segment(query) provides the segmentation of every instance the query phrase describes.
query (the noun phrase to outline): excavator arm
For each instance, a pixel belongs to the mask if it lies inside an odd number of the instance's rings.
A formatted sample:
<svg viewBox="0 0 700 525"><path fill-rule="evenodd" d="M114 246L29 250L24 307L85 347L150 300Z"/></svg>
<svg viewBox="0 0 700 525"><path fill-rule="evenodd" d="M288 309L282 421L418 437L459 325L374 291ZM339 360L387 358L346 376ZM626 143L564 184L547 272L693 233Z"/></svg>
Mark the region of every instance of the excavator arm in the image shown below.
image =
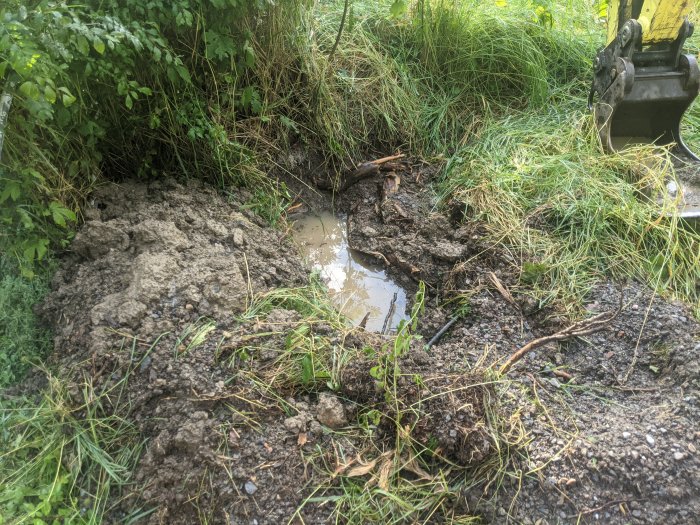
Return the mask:
<svg viewBox="0 0 700 525"><path fill-rule="evenodd" d="M608 6L608 44L597 55L594 62L594 76L589 99L589 109L593 110L595 121L603 147L608 152L613 152L635 144L653 144L670 147L683 171L700 172L700 160L683 142L680 131L681 118L697 96L700 86L700 71L696 57L682 52L685 40L693 34L693 26L687 19L693 8L692 0L612 0ZM680 216L695 221L700 217L700 187L691 183L681 189L682 202L679 211Z"/></svg>

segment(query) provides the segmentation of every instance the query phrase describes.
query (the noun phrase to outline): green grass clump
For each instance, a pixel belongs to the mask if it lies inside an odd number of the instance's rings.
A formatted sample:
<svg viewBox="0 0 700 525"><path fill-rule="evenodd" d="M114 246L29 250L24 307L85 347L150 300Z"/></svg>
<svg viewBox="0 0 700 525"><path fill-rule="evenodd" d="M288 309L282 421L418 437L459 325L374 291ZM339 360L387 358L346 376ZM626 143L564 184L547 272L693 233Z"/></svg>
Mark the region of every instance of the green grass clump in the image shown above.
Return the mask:
<svg viewBox="0 0 700 525"><path fill-rule="evenodd" d="M70 393L67 384L48 374L48 385L38 398L13 398L0 400L0 523L15 524L23 523L42 524L56 523L95 524L103 523L109 505L118 501L118 489L129 481L130 473L140 452L140 443L135 427L125 419L119 394L124 381L119 382L116 387L97 393L88 382L78 385L74 394Z"/></svg>
<svg viewBox="0 0 700 525"><path fill-rule="evenodd" d="M474 146L464 149L448 168L441 186L442 198L460 204L467 216L480 219L489 224L495 240L503 242L524 259L522 279L544 302L563 298L568 303L580 301L590 287L604 275L635 278L696 304L698 300L697 284L700 280L700 236L680 227L676 219L668 217L675 205L668 197L661 205L653 195L663 196L664 180L673 173L663 156L649 147L636 148L617 155L605 155L600 152L597 136L590 118L581 108L581 100L575 97L537 113L525 112L489 121Z"/></svg>
<svg viewBox="0 0 700 525"><path fill-rule="evenodd" d="M51 348L51 341L49 332L41 326L33 310L34 305L42 299L48 290L48 276L44 274L36 276L32 281L20 277L18 269L13 266L8 257L0 257L0 388L13 384L22 378L33 362L45 357Z"/></svg>

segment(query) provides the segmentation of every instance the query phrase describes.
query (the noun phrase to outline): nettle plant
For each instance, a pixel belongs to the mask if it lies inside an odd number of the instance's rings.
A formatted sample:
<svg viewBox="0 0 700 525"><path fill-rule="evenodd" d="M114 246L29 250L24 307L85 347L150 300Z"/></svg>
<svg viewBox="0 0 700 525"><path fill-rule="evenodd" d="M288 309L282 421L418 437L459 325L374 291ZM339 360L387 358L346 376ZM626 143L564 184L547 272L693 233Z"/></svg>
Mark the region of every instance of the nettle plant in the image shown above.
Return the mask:
<svg viewBox="0 0 700 525"><path fill-rule="evenodd" d="M51 248L67 244L82 201L101 176L151 176L173 167L189 174L222 162L200 163L208 155L240 154L240 147L230 141L210 100L221 100L217 89L231 97L232 113L259 111L259 97L252 86L243 81L244 71L255 63L255 55L245 29L264 7L246 0L201 0L157 1L126 0L88 1L77 5L51 1L6 0L0 8L0 85L7 119L0 118L5 143L0 153L0 250L18 258L25 274L31 277L33 264L43 259Z"/></svg>

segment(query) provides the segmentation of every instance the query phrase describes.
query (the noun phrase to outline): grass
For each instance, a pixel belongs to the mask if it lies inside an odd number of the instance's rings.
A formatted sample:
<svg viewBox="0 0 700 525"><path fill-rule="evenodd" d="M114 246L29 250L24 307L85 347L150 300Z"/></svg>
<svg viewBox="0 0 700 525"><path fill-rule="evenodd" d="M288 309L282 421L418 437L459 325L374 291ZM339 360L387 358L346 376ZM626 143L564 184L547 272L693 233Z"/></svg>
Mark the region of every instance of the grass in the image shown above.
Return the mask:
<svg viewBox="0 0 700 525"><path fill-rule="evenodd" d="M257 386L277 398L276 392L288 392L298 390L309 391L328 388L337 389L339 382L339 369L349 357L349 353L344 347L342 341L352 329L345 318L332 306L326 290L317 275L312 275L309 285L297 288L278 288L254 297L240 320L247 323L266 323L266 331L246 334L234 349L221 348L228 354L228 365L236 369L243 362L256 357L266 350L274 350L276 357L269 366L255 373L258 377L251 378ZM271 312L281 309L295 312L278 321L269 318ZM340 334L341 342L336 344L332 339L335 334Z"/></svg>
<svg viewBox="0 0 700 525"><path fill-rule="evenodd" d="M37 398L13 398L0 400L0 523L14 524L29 523L35 524L56 523L97 524L102 523L111 506L118 502L120 489L130 482L131 471L141 450L137 430L128 420L120 393L124 380L108 390L97 393L87 381L72 393L61 380L47 372L48 385Z"/></svg>
<svg viewBox="0 0 700 525"><path fill-rule="evenodd" d="M461 151L448 167L441 183L442 201L461 207L465 216L488 223L495 242L504 243L525 261L521 276L522 287L531 290L543 302L562 300L570 304L580 304L587 291L605 276L638 279L698 306L697 283L700 278L700 236L679 226L677 220L665 216L676 205L668 198L659 206L655 197L663 194L664 178L673 176L671 168L661 155L648 148L637 148L615 156L600 155L596 134L590 120L580 107L578 98L573 97L539 113L522 112L490 120L481 131L479 141Z"/></svg>
<svg viewBox="0 0 700 525"><path fill-rule="evenodd" d="M31 280L21 277L18 268L13 265L8 257L0 256L0 388L8 386L22 379L32 364L47 356L51 346L50 333L41 324L33 310L34 306L42 299L48 290L49 271L44 272Z"/></svg>

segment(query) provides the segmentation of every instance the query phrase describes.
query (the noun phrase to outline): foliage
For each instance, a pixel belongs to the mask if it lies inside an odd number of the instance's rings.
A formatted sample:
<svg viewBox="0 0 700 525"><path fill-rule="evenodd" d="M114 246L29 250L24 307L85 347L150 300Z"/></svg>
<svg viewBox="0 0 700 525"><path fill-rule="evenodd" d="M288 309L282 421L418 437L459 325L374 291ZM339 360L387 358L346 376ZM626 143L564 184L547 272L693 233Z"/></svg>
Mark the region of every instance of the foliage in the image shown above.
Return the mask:
<svg viewBox="0 0 700 525"><path fill-rule="evenodd" d="M0 257L0 388L13 384L22 378L32 362L38 361L47 354L51 346L49 333L41 326L32 308L43 296L47 290L48 274L44 273L29 281L20 277L16 268L7 257Z"/></svg>
<svg viewBox="0 0 700 525"><path fill-rule="evenodd" d="M5 233L0 240L0 249L18 256L29 275L33 262L43 259L51 248L64 246L83 200L102 175L117 176L151 175L174 169L220 182L248 183L262 173L251 168L237 169L251 154L229 135L221 119L234 122L237 116L260 112L259 97L254 87L246 84L245 71L257 61L245 25L260 11L256 3L221 0L190 0L143 2L132 0L68 4L46 0L29 3L11 0L0 9L0 74L5 92L14 96L2 155L0 201L0 219Z"/></svg>

